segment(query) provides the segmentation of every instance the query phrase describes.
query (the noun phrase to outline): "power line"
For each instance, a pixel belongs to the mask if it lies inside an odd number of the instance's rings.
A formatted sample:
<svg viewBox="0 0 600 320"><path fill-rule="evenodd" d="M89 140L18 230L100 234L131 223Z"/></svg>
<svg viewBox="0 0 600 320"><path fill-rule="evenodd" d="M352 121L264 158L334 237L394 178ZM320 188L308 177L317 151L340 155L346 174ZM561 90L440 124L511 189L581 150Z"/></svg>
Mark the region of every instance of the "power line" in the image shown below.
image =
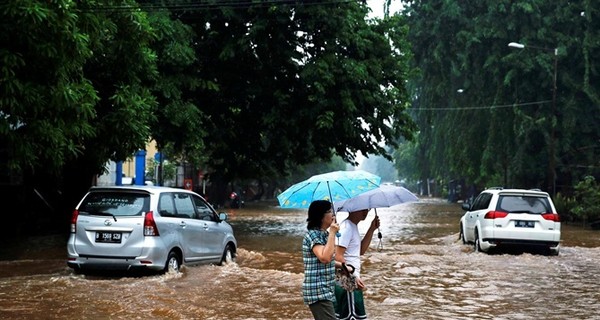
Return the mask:
<svg viewBox="0 0 600 320"><path fill-rule="evenodd" d="M501 105L484 106L478 107L450 107L428 108L411 108L408 110L421 111L449 111L472 110L494 109L503 108L508 108L524 106L536 105L543 104L552 103L552 100L543 100L545 101L530 102L524 103L520 103Z"/></svg>

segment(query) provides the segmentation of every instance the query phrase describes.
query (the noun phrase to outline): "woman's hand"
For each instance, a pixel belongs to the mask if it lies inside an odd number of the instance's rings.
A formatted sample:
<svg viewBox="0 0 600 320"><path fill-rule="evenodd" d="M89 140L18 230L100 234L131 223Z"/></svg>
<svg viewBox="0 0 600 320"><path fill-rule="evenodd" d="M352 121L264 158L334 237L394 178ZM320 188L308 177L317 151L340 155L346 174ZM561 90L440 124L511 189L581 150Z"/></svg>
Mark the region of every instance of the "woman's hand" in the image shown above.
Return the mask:
<svg viewBox="0 0 600 320"><path fill-rule="evenodd" d="M338 223L334 221L333 221L329 227L329 232L335 234L339 231L340 227Z"/></svg>
<svg viewBox="0 0 600 320"><path fill-rule="evenodd" d="M365 290L366 288L366 287L363 281L358 277L356 277L356 281L357 289L361 290Z"/></svg>

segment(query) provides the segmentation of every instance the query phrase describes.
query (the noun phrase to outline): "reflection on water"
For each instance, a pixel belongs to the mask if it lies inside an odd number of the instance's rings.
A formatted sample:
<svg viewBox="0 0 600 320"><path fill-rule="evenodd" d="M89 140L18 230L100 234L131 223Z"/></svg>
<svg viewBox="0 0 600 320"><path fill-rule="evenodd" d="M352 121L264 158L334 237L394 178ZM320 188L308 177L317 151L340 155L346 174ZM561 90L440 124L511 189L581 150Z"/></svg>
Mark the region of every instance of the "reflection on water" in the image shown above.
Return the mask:
<svg viewBox="0 0 600 320"><path fill-rule="evenodd" d="M138 277L117 275L91 276L75 275L65 266L65 239L37 238L19 250L11 250L8 260L0 261L0 319L100 319L310 319L308 308L303 305L300 290L302 278L301 240L306 228L306 210L286 210L271 206L250 204L246 207L231 212L231 221L240 245L237 263L222 266L203 266L183 267L183 273ZM558 257L549 257L533 253L488 255L475 252L458 241L458 220L462 213L459 205L430 199L377 210L381 223L381 251L376 250L379 240L375 237L363 261L363 276L368 288L365 293L367 312L372 319L600 319L598 259L600 255L600 233L563 224L562 251ZM371 211L366 222L359 224L359 230L364 233L375 213ZM340 222L348 215L340 212L337 217Z"/></svg>

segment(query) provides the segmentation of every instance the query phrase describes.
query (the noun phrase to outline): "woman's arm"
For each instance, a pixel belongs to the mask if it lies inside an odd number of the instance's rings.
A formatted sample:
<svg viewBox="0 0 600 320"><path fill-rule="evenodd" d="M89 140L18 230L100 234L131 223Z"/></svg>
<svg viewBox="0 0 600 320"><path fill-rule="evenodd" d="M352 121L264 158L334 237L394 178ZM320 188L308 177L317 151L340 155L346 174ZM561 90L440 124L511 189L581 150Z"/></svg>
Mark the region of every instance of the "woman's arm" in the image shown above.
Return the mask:
<svg viewBox="0 0 600 320"><path fill-rule="evenodd" d="M335 233L331 232L330 231L326 245L317 245L313 246L313 252L317 257L321 263L327 263L331 262L334 256L335 246Z"/></svg>

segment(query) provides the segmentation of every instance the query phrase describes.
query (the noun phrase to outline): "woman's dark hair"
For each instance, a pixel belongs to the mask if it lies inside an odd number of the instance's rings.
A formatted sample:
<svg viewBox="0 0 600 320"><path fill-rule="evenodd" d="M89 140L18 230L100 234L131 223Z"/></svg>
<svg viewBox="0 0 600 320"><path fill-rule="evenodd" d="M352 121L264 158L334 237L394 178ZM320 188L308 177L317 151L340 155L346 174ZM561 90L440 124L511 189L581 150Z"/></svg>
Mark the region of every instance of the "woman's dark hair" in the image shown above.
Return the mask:
<svg viewBox="0 0 600 320"><path fill-rule="evenodd" d="M311 230L312 229L320 229L323 217L328 210L332 209L332 205L330 201L324 200L314 200L310 205L308 211L307 225L307 229Z"/></svg>

